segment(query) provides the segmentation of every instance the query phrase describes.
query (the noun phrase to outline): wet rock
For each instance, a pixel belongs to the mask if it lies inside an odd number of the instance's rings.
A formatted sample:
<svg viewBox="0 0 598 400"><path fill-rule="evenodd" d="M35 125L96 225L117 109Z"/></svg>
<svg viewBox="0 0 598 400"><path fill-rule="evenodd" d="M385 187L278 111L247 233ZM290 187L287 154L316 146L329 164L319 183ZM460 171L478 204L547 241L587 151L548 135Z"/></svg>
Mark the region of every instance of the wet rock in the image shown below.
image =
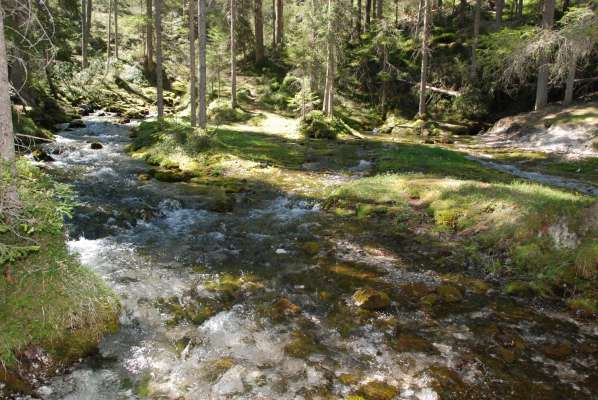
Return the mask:
<svg viewBox="0 0 598 400"><path fill-rule="evenodd" d="M357 384L360 380L359 376L349 373L343 373L338 376L338 380L343 384L348 386Z"/></svg>
<svg viewBox="0 0 598 400"><path fill-rule="evenodd" d="M69 123L68 127L74 129L80 128L84 128L86 126L82 119L74 119Z"/></svg>
<svg viewBox="0 0 598 400"><path fill-rule="evenodd" d="M45 150L39 149L34 149L31 154L34 160L40 162L51 162L55 161L55 159L44 151Z"/></svg>
<svg viewBox="0 0 598 400"><path fill-rule="evenodd" d="M433 293L428 295L424 296L420 299L420 303L424 306L427 307L431 307L435 305L439 300L439 296Z"/></svg>
<svg viewBox="0 0 598 400"><path fill-rule="evenodd" d="M138 180L142 182L145 182L151 180L152 176L150 174L146 173L142 173L138 175Z"/></svg>
<svg viewBox="0 0 598 400"><path fill-rule="evenodd" d="M240 393L244 391L244 385L242 377L246 369L240 365L236 365L225 372L216 384L212 388L212 393L222 396L226 396L235 394Z"/></svg>
<svg viewBox="0 0 598 400"><path fill-rule="evenodd" d="M422 353L431 354L437 353L437 349L429 341L422 337L418 335L404 333L406 334L399 334L395 341L392 344L394 349L401 353L410 352Z"/></svg>
<svg viewBox="0 0 598 400"><path fill-rule="evenodd" d="M478 279L472 279L467 282L467 284L468 288L472 291L477 294L486 294L490 288L489 284L486 282L482 280Z"/></svg>
<svg viewBox="0 0 598 400"><path fill-rule="evenodd" d="M456 286L447 284L444 284L439 286L436 290L436 292L442 301L446 303L454 303L463 300L463 295L460 289Z"/></svg>
<svg viewBox="0 0 598 400"><path fill-rule="evenodd" d="M356 305L367 310L376 310L385 308L389 306L390 302L390 298L386 293L369 288L363 288L355 292L353 296L353 300Z"/></svg>
<svg viewBox="0 0 598 400"><path fill-rule="evenodd" d="M92 142L90 146L90 148L94 150L98 150L103 148L103 145L101 143L97 142Z"/></svg>
<svg viewBox="0 0 598 400"><path fill-rule="evenodd" d="M572 345L568 342L561 342L559 343L551 343L544 345L541 349L544 354L548 357L552 359L559 360L564 360L568 358L573 352Z"/></svg>
<svg viewBox="0 0 598 400"><path fill-rule="evenodd" d="M401 294L407 297L409 300L416 301L429 294L433 290L425 284L421 282L412 282L400 285Z"/></svg>
<svg viewBox="0 0 598 400"><path fill-rule="evenodd" d="M292 339L284 348L285 352L289 355L296 358L306 358L313 353L319 351L320 347L317 342L314 336L306 332L298 331L294 331L291 335Z"/></svg>
<svg viewBox="0 0 598 400"><path fill-rule="evenodd" d="M189 181L193 176L192 174L184 172L178 169L157 169L153 171L153 176L159 181L172 183Z"/></svg>
<svg viewBox="0 0 598 400"><path fill-rule="evenodd" d="M373 381L361 386L358 391L358 394L362 396L367 400L392 400L399 394L399 390L393 386L381 381Z"/></svg>
<svg viewBox="0 0 598 400"><path fill-rule="evenodd" d="M283 297L279 299L274 303L272 311L272 317L275 319L282 319L283 317L287 317L297 315L301 312L301 307L293 303L288 299Z"/></svg>
<svg viewBox="0 0 598 400"><path fill-rule="evenodd" d="M517 355L516 351L500 346L497 349L497 353L498 357L502 359L504 362L508 363L512 363L518 359L518 355Z"/></svg>
<svg viewBox="0 0 598 400"><path fill-rule="evenodd" d="M472 394L457 372L446 367L437 366L432 366L424 373L430 377L432 386L439 396L440 399L460 399L479 398Z"/></svg>

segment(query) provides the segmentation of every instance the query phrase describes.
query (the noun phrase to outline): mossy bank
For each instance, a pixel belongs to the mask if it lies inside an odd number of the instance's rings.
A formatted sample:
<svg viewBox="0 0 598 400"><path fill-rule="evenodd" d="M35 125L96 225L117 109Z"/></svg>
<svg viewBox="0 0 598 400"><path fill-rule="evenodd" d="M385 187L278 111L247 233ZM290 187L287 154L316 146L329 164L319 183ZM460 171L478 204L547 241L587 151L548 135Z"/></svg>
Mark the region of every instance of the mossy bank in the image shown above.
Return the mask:
<svg viewBox="0 0 598 400"><path fill-rule="evenodd" d="M17 164L17 188L20 204L20 208L0 210L0 330L0 379L5 391L30 392L51 375L63 369L80 358L95 351L102 336L117 329L118 323L119 304L114 294L96 274L80 265L76 258L68 252L62 219L69 214L73 199L69 188L56 182L25 160L19 160ZM0 191L5 193L12 185L11 178L4 169L0 182ZM0 391L0 396L9 394Z"/></svg>

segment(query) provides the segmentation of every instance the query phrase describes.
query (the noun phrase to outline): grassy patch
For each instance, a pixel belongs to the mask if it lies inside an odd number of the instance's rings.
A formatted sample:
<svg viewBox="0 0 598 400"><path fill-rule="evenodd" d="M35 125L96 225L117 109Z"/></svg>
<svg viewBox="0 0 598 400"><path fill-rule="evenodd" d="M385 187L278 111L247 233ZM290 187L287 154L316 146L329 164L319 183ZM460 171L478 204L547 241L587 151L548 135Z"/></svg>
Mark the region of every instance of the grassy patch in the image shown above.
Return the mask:
<svg viewBox="0 0 598 400"><path fill-rule="evenodd" d="M68 253L63 232L63 216L70 210L71 204L68 188L57 184L23 159L18 162L18 179L16 184L22 205L16 212L0 214L0 242L3 252L18 247L34 246L39 250L23 253L15 257L0 257L0 363L10 372L26 349L41 347L51 358L50 372L67 362L71 362L84 355L94 348L103 334L117 328L118 302L111 291L97 275L80 265L74 257ZM6 190L9 179L5 174L0 181L0 191ZM38 373L47 373L41 369Z"/></svg>

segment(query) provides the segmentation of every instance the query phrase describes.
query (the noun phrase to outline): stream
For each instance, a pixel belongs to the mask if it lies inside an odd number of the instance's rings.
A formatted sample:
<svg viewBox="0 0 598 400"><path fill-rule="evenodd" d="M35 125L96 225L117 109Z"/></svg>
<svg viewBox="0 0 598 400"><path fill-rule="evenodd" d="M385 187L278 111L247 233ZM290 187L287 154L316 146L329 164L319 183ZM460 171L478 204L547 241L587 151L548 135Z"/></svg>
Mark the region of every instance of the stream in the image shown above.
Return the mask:
<svg viewBox="0 0 598 400"><path fill-rule="evenodd" d="M357 393L365 399L593 399L598 391L598 326L594 323L577 321L555 310L505 296L496 288L476 280L446 284L446 279L426 265L426 257L444 257L407 237L403 242L387 238L383 245L376 245L376 233L344 223L325 212L315 200L267 188L230 191L230 205L224 209L213 206L213 198L190 183L168 183L138 178L150 167L126 154L130 126L114 124L111 116L92 115L85 118L86 127L60 132L50 148L56 159L49 167L74 187L80 204L69 224L69 248L80 256L82 263L103 277L119 296L123 307L119 331L104 338L97 355L87 358L38 389L36 397L43 400L188 399L345 399ZM365 286L390 294L390 306L379 310L356 307L352 295ZM90 142L101 142L102 149L91 150Z"/></svg>

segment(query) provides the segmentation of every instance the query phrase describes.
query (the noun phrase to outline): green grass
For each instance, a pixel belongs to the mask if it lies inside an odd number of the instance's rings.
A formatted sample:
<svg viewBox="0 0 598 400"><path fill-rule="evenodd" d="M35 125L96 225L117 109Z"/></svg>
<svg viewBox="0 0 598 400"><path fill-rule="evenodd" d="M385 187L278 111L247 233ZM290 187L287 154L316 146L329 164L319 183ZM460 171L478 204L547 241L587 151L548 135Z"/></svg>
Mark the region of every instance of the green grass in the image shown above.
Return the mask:
<svg viewBox="0 0 598 400"><path fill-rule="evenodd" d="M32 347L41 347L50 355L52 362L49 368L53 369L79 358L94 348L103 334L117 328L118 302L113 293L97 275L82 266L67 250L63 228L63 216L71 210L72 202L69 188L58 184L23 159L17 163L18 178L16 183L22 207L15 212L0 214L0 272L0 362L6 369L7 374L0 374L0 380L8 380L10 385L18 385L19 381L10 379L10 373L22 352ZM32 251L19 254L15 257L7 256L15 246L35 246ZM0 193L7 190L11 180L7 174L0 176Z"/></svg>

